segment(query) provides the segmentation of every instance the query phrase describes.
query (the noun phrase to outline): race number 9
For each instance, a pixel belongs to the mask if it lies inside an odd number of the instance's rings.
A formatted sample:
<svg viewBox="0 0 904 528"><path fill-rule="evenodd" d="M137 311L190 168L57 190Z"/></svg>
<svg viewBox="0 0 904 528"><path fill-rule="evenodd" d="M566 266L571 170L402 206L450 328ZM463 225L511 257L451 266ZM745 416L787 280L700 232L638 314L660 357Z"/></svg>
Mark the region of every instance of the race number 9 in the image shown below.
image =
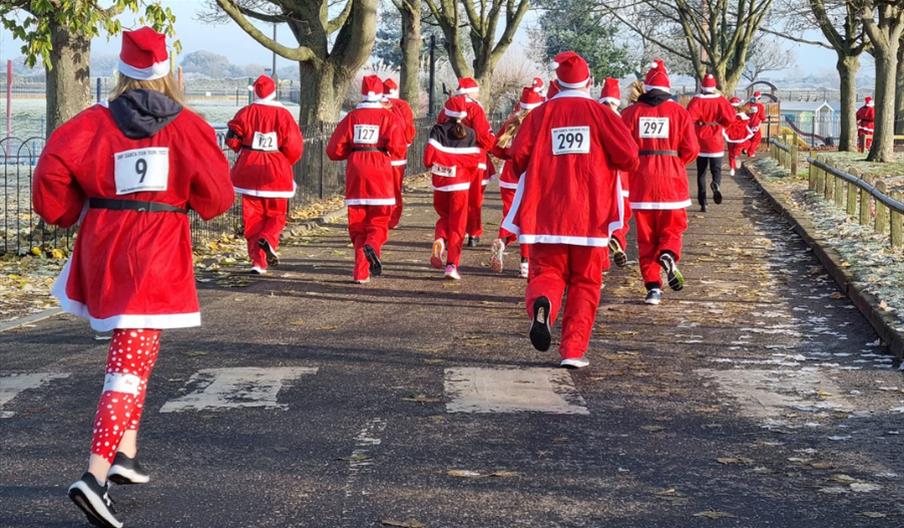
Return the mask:
<svg viewBox="0 0 904 528"><path fill-rule="evenodd" d="M372 125L356 124L354 127L354 133L353 142L357 144L377 144L379 139L380 125Z"/></svg>
<svg viewBox="0 0 904 528"><path fill-rule="evenodd" d="M590 151L590 126L583 126L581 127L567 127L553 128L551 131L552 147L553 155L576 154L588 154Z"/></svg>
<svg viewBox="0 0 904 528"><path fill-rule="evenodd" d="M642 139L669 139L669 118L665 117L640 117L639 122L639 137Z"/></svg>
<svg viewBox="0 0 904 528"><path fill-rule="evenodd" d="M166 191L168 185L169 163L169 148L144 148L119 152L114 155L114 176L116 187L116 194L121 195L139 192Z"/></svg>

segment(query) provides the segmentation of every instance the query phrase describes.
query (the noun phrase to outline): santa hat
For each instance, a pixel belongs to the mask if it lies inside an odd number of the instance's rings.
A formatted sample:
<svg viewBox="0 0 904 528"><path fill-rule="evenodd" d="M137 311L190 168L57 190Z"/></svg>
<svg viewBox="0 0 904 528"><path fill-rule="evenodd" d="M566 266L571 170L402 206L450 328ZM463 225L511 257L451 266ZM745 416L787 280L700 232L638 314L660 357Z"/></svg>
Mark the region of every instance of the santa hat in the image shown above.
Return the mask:
<svg viewBox="0 0 904 528"><path fill-rule="evenodd" d="M602 103L620 104L621 100L620 88L618 79L612 78L606 78L604 84L599 102Z"/></svg>
<svg viewBox="0 0 904 528"><path fill-rule="evenodd" d="M132 79L148 81L162 78L169 74L170 68L164 35L155 31L149 27L143 27L134 31L123 31L122 46L119 59L118 69L120 73Z"/></svg>
<svg viewBox="0 0 904 528"><path fill-rule="evenodd" d="M467 110L468 108L468 100L462 95L458 95L450 98L444 105L443 113L448 117L458 120L466 118L468 114Z"/></svg>
<svg viewBox="0 0 904 528"><path fill-rule="evenodd" d="M543 99L537 91L535 87L526 87L522 89L522 94L519 103L520 108L524 110L531 110L543 104Z"/></svg>
<svg viewBox="0 0 904 528"><path fill-rule="evenodd" d="M477 93L479 90L479 86L476 80L470 77L466 77L462 78L459 78L459 83L457 88L454 93L457 95L461 95Z"/></svg>
<svg viewBox="0 0 904 528"><path fill-rule="evenodd" d="M732 97L729 102L733 106L738 107L742 105L743 103L741 99L737 97Z"/></svg>
<svg viewBox="0 0 904 528"><path fill-rule="evenodd" d="M711 74L706 74L703 79L701 91L704 93L716 93L717 87L715 77Z"/></svg>
<svg viewBox="0 0 904 528"><path fill-rule="evenodd" d="M869 107L873 107L874 106L873 99L872 97L868 96L866 96L865 99L865 106Z"/></svg>
<svg viewBox="0 0 904 528"><path fill-rule="evenodd" d="M264 75L260 75L255 81L253 85L253 90L257 99L261 101L269 101L275 99L276 95L276 88L274 80L268 76Z"/></svg>
<svg viewBox="0 0 904 528"><path fill-rule="evenodd" d="M577 53L571 52L571 54L565 57L560 61L557 56L556 77L560 88L573 89L580 89L586 87L591 79L589 67L585 60Z"/></svg>
<svg viewBox="0 0 904 528"><path fill-rule="evenodd" d="M644 91L658 90L670 92L670 81L668 76L668 72L662 59L657 59L649 65L649 69L644 80Z"/></svg>
<svg viewBox="0 0 904 528"><path fill-rule="evenodd" d="M383 83L383 89L384 95L388 98L398 98L399 94L398 86L395 81L391 78L387 78Z"/></svg>
<svg viewBox="0 0 904 528"><path fill-rule="evenodd" d="M541 77L535 77L532 82L532 88L534 92L540 93L544 87L544 83Z"/></svg>
<svg viewBox="0 0 904 528"><path fill-rule="evenodd" d="M548 84L547 94L546 95L547 99L551 99L557 95L560 90L558 83L555 79L551 79Z"/></svg>
<svg viewBox="0 0 904 528"><path fill-rule="evenodd" d="M383 82L377 75L368 75L363 78L362 83L361 93L364 97L364 100L368 102L377 102L381 100L383 93Z"/></svg>
<svg viewBox="0 0 904 528"><path fill-rule="evenodd" d="M757 91L755 91L748 101L752 102L756 102L760 100L762 96L761 92Z"/></svg>

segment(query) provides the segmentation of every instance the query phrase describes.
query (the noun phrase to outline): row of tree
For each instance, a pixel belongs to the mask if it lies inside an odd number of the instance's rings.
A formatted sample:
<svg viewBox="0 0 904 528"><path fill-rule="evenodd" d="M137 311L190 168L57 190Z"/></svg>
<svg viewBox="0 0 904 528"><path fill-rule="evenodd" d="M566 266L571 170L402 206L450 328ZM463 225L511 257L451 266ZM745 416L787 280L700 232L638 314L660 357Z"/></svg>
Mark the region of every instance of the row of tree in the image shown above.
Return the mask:
<svg viewBox="0 0 904 528"><path fill-rule="evenodd" d="M904 93L899 66L904 28L904 3L899 0L534 0L533 6L549 16L539 17L547 58L564 49L576 49L591 58L596 76L621 76L633 70L640 75L643 64L660 55L681 70L699 77L713 72L724 92L732 93L747 69L761 35L770 33L800 41L804 23L813 21L825 36L829 46L837 52L842 94L842 148L853 148L856 73L860 54L869 52L876 58L876 133L869 159L882 162L892 159L896 92L900 101ZM370 60L377 40L378 9L395 11L401 24L399 43L402 96L413 100L418 92L423 39L426 34L438 35L447 61L456 75L476 77L483 86L492 86L497 65L513 41L532 3L528 0L274 0L210 0L209 19L230 19L264 47L299 64L301 94L300 122L311 123L335 120L350 86L359 70ZM140 11L150 25L172 33L173 14L154 2L142 0L115 0L109 8L100 7L98 0L9 0L0 5L3 24L25 43L26 57L33 62L42 58L48 69L48 128L80 110L88 100L88 62L90 38L104 30L113 35L120 30L117 15L125 10ZM297 45L282 45L257 27L255 21L287 25ZM629 60L623 32L630 32L632 48L640 50L640 60ZM392 46L384 41L376 52L385 54ZM26 13L25 17L6 16L13 11ZM481 97L490 98L492 90L484 90Z"/></svg>

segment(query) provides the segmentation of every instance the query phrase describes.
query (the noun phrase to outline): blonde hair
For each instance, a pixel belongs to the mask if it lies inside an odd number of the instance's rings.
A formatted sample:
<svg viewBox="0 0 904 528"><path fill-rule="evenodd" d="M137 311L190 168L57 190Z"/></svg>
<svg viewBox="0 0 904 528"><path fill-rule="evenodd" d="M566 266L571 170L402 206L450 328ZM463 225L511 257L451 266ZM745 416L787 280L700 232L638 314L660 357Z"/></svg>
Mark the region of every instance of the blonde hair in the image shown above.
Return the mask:
<svg viewBox="0 0 904 528"><path fill-rule="evenodd" d="M182 106L186 108L183 92L173 75L169 73L164 77L152 80L138 80L125 75L121 73L117 73L117 82L110 95L109 99L111 102L126 92L132 90L141 89L159 92L165 95Z"/></svg>
<svg viewBox="0 0 904 528"><path fill-rule="evenodd" d="M644 92L644 83L639 80L634 80L629 87L628 100L629 104L635 103Z"/></svg>
<svg viewBox="0 0 904 528"><path fill-rule="evenodd" d="M497 138L498 145L502 148L507 148L511 146L513 140L529 111L519 110L512 114L501 134Z"/></svg>

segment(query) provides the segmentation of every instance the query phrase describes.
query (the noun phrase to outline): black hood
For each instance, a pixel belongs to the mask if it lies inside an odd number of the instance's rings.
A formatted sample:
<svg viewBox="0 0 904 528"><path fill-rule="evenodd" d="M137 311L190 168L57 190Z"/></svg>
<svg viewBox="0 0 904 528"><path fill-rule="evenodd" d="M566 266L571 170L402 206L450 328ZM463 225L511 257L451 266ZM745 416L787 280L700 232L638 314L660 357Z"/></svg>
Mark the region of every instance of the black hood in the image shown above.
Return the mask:
<svg viewBox="0 0 904 528"><path fill-rule="evenodd" d="M671 99L671 95L667 92L660 90L654 89L646 92L639 97L638 101L654 107L658 106Z"/></svg>
<svg viewBox="0 0 904 528"><path fill-rule="evenodd" d="M153 136L176 118L183 109L181 105L160 92L141 89L127 91L109 103L109 107L116 124L127 137L134 139L148 138Z"/></svg>
<svg viewBox="0 0 904 528"><path fill-rule="evenodd" d="M445 147L456 148L468 148L476 146L476 135L473 129L466 126L462 125L466 133L464 138L459 139L452 137L452 130L456 124L454 121L448 121L444 123L435 125L431 130L430 139L436 140Z"/></svg>

